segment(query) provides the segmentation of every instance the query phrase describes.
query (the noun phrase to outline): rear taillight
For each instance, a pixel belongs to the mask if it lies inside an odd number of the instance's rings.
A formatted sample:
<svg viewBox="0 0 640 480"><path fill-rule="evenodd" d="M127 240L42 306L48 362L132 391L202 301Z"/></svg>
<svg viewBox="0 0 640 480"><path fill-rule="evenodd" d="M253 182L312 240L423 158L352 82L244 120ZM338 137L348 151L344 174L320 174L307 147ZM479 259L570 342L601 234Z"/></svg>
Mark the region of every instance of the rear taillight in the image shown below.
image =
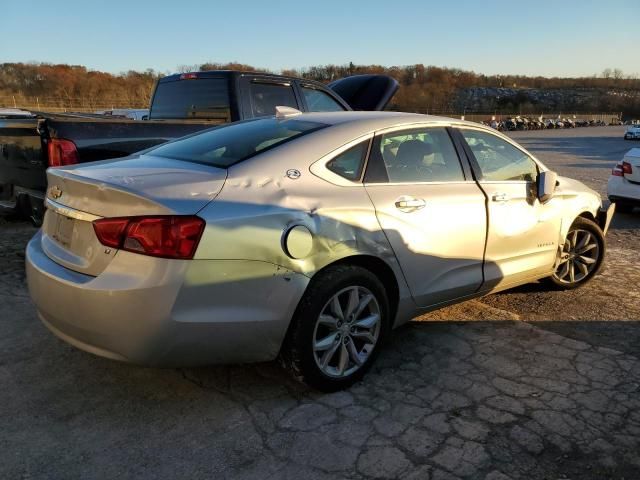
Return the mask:
<svg viewBox="0 0 640 480"><path fill-rule="evenodd" d="M125 218L103 218L105 219L100 219L93 222L94 229L99 240L105 246L116 248L121 248L123 235L129 223L129 219Z"/></svg>
<svg viewBox="0 0 640 480"><path fill-rule="evenodd" d="M78 163L78 154L76 146L72 141L61 139L50 139L48 142L48 151L49 167L56 167Z"/></svg>
<svg viewBox="0 0 640 480"><path fill-rule="evenodd" d="M612 170L611 175L614 176L623 177L624 175L621 164L617 164Z"/></svg>
<svg viewBox="0 0 640 480"><path fill-rule="evenodd" d="M200 239L206 223L200 218L195 216L146 216L144 217L125 217L100 219L93 222L94 229L97 237L103 245L110 247L151 256L180 259L192 259Z"/></svg>
<svg viewBox="0 0 640 480"><path fill-rule="evenodd" d="M180 80L193 79L197 79L198 77L197 73L185 73L180 75Z"/></svg>
<svg viewBox="0 0 640 480"><path fill-rule="evenodd" d="M632 166L629 162L624 161L623 162L616 164L611 173L613 176L617 176L622 177L625 175L631 175L632 173Z"/></svg>

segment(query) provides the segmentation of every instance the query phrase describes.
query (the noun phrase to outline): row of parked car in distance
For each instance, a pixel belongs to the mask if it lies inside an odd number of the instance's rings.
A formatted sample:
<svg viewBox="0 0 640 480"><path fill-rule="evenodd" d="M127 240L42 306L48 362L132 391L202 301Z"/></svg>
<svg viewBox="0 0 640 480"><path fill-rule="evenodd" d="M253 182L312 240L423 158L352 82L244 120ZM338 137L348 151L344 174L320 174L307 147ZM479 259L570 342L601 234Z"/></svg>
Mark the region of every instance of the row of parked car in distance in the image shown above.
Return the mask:
<svg viewBox="0 0 640 480"><path fill-rule="evenodd" d="M500 120L492 119L481 121L482 124L500 131L535 130L556 129L594 126L607 126L606 122L599 120L594 120L563 118L542 118L544 117L535 118L523 116L518 116L514 117L510 117L505 120ZM608 125L620 125L623 123L619 121L612 122Z"/></svg>
<svg viewBox="0 0 640 480"><path fill-rule="evenodd" d="M596 126L606 126L605 122L601 120L592 120L564 118L546 119L541 117L537 119L529 117L523 117L518 116L509 118L505 121L488 120L480 122L484 125L489 126L500 131L535 130L555 129ZM149 120L149 109L114 109L112 110L100 110L95 112L95 114L109 118L126 118L134 120ZM640 139L640 124L633 120L623 123L631 126L625 131L624 140L636 140ZM622 121L618 120L609 123L610 126L619 125L623 125Z"/></svg>

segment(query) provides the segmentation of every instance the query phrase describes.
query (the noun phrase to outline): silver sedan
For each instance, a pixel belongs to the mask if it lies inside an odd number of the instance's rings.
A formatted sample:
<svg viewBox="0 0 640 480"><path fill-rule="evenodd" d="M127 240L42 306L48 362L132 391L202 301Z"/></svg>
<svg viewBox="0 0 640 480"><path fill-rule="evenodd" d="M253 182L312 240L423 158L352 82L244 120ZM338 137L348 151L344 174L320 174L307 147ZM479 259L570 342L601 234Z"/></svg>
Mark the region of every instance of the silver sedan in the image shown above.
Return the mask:
<svg viewBox="0 0 640 480"><path fill-rule="evenodd" d="M268 361L280 356L297 377L322 390L342 389L360 378L371 365L391 329L426 311L543 278L554 288L575 288L590 280L602 266L605 250L604 234L614 210L602 211L600 196L577 181L558 176L512 140L481 125L445 118L392 112L301 113L281 107L276 116L227 125L189 136L123 159L49 169L44 225L27 246L26 266L29 289L43 323L56 335L80 349L113 359L147 365L181 365Z"/></svg>

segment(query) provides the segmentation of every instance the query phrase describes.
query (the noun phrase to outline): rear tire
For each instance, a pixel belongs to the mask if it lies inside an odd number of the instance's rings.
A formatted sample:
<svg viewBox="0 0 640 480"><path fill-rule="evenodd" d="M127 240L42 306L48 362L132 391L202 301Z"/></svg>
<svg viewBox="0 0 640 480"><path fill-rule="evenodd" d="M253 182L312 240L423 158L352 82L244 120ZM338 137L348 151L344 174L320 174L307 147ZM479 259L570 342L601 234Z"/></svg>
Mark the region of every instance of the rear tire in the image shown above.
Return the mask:
<svg viewBox="0 0 640 480"><path fill-rule="evenodd" d="M384 285L371 271L352 265L337 265L320 272L311 281L295 312L280 358L297 379L323 391L330 392L346 388L362 378L374 361L389 330L389 305Z"/></svg>
<svg viewBox="0 0 640 480"><path fill-rule="evenodd" d="M553 275L545 279L554 287L562 290L575 289L587 283L600 271L605 257L606 245L603 232L597 224L591 220L579 216L571 226L562 249L556 271Z"/></svg>

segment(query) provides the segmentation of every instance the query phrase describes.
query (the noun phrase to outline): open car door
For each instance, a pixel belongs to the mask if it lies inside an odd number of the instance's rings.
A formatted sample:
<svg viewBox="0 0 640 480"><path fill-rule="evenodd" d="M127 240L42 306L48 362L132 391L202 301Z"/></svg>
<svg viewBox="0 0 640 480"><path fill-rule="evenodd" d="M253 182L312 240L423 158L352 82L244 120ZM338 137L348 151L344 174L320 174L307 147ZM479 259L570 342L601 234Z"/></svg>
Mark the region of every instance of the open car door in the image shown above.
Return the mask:
<svg viewBox="0 0 640 480"><path fill-rule="evenodd" d="M328 86L344 100L346 101L353 110L366 111L372 111L383 110L397 91L399 87L398 82L393 78L387 75L366 74L346 77L332 82Z"/></svg>

